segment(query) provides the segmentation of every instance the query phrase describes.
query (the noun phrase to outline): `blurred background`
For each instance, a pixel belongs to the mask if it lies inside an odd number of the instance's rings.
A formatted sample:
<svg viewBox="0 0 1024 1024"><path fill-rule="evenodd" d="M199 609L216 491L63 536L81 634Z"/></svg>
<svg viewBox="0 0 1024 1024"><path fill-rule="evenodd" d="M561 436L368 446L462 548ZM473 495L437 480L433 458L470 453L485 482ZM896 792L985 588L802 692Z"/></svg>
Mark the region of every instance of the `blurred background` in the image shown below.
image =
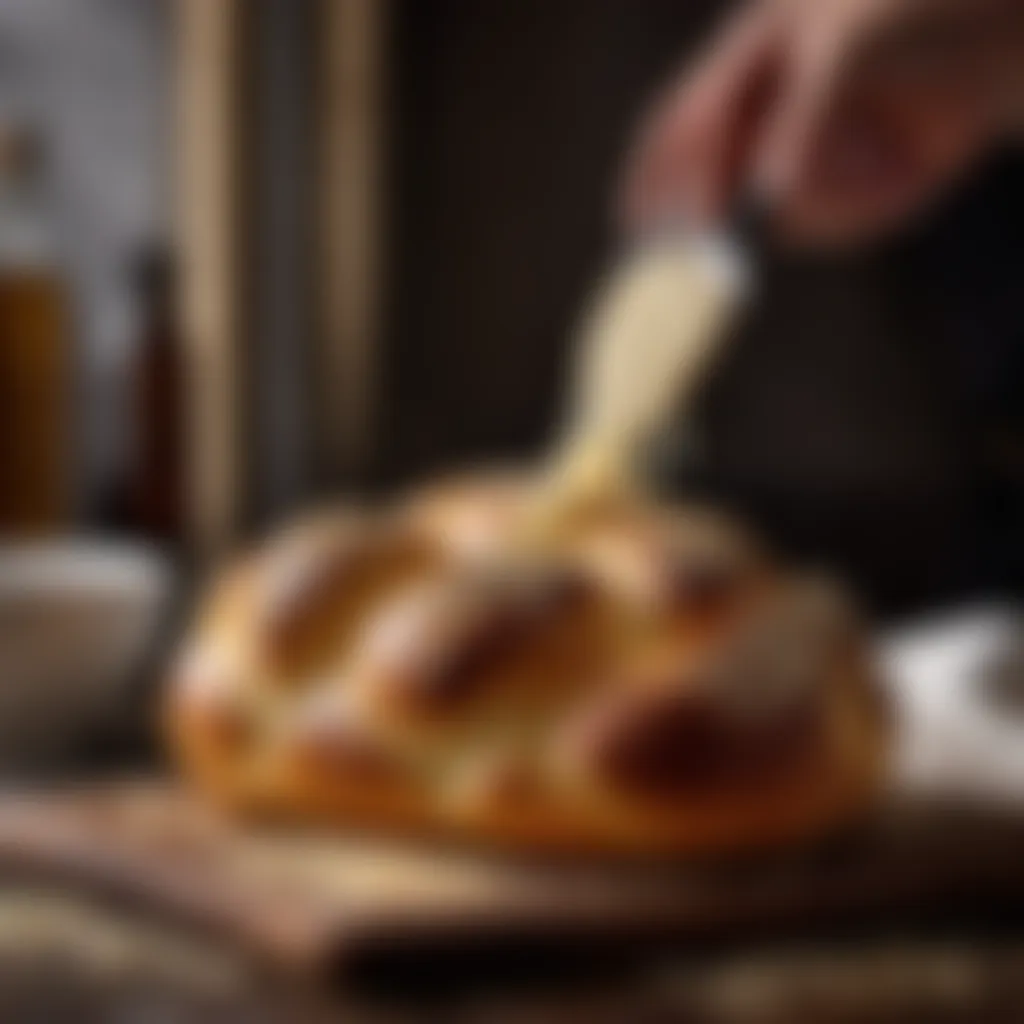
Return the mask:
<svg viewBox="0 0 1024 1024"><path fill-rule="evenodd" d="M558 424L576 316L621 246L610 205L637 120L655 90L702 44L734 4L710 0L0 0L0 682L0 768L73 774L156 749L141 724L153 716L125 693L153 693L162 637L176 634L172 603L188 606L190 584L214 556L322 497L387 491L449 469L537 456ZM664 486L738 509L785 550L840 571L881 619L1024 593L1024 159L1010 146L994 154L923 223L870 248L830 255L768 252L756 301L698 399L697 447L681 452L664 439ZM925 726L955 724L964 716L930 676L920 688ZM958 764L946 730L932 729L929 767ZM22 932L0 929L0 1018L10 949L20 952ZM1014 947L995 964L1019 997L1024 953ZM1012 770L997 781L1019 799L1019 735L1006 732ZM974 754L1011 719L1005 704L971 738ZM954 643L927 663L944 685ZM872 974L855 974L849 992L873 996ZM1019 618L999 624L1019 648ZM994 992L980 965L976 987ZM979 909L998 919L998 899Z"/></svg>
<svg viewBox="0 0 1024 1024"><path fill-rule="evenodd" d="M554 0L480 4L462 0L249 0L0 0L0 120L6 140L3 173L7 221L31 220L28 240L6 230L0 314L0 519L9 536L80 533L142 536L209 551L323 493L393 484L456 465L530 455L550 436L563 391L568 335L581 304L618 245L608 211L616 177L643 102L725 13L729 4ZM1021 158L1000 153L924 226L875 250L834 258L773 258L757 309L702 395L701 458L673 471L674 485L740 506L781 542L845 570L881 611L912 609L970 591L1017 588L1024 579L1021 414L1024 313L1017 274L1024 244Z"/></svg>

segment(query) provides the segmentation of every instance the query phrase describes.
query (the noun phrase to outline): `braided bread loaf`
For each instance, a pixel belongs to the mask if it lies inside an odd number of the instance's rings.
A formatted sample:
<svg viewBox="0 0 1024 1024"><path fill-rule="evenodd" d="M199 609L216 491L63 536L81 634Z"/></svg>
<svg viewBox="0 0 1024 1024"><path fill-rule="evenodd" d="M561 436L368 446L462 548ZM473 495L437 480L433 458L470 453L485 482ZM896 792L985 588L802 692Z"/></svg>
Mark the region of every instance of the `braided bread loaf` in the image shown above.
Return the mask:
<svg viewBox="0 0 1024 1024"><path fill-rule="evenodd" d="M251 813L448 833L516 847L656 855L765 846L810 837L856 814L877 788L887 732L856 623L841 595L821 581L788 575L735 526L700 512L671 512L627 503L581 512L544 560L502 559L523 506L525 487L509 479L490 479L434 490L385 513L337 512L306 520L238 562L217 581L174 672L166 710L171 737L182 764L203 790L235 809Z"/></svg>

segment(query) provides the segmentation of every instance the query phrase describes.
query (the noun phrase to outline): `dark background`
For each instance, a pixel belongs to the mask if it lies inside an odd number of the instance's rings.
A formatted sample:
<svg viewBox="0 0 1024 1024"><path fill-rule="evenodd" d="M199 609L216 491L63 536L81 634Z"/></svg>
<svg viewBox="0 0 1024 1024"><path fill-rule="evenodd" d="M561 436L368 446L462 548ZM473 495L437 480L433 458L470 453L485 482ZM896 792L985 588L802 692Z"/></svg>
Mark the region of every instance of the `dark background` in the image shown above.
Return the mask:
<svg viewBox="0 0 1024 1024"><path fill-rule="evenodd" d="M1024 322L1021 273L1024 253L1024 176L1019 158L1002 154L953 196L932 222L876 250L837 258L777 256L765 267L760 300L707 387L702 403L702 461L674 474L676 489L705 492L738 506L799 554L840 565L879 609L897 610L974 591L1019 587L1023 579L1024 446L1021 440ZM615 245L608 218L609 196L636 117L651 93L706 35L726 5L665 0L490 3L434 0L400 5L396 22L395 140L398 212L387 380L384 457L392 474L417 476L456 462L534 451L550 433L561 393L567 335L582 301Z"/></svg>
<svg viewBox="0 0 1024 1024"><path fill-rule="evenodd" d="M705 37L726 6L707 0L396 0L391 4L389 154L391 196L381 402L371 482L404 483L444 468L535 453L550 435L562 394L569 333L581 303L616 249L608 205L634 120L652 92ZM1021 589L1024 573L1024 452L1021 391L1024 374L1024 164L1003 153L952 197L929 223L875 251L836 258L776 257L765 268L760 301L701 395L701 458L669 474L677 491L708 493L743 510L786 546L847 571L877 608L896 611L972 592ZM139 245L169 231L171 21L165 0L0 0L0 98L29 95L61 157L57 195L73 282L77 342L82 355L82 500L86 525L102 525L99 494L115 476L124 438L120 417L123 369L131 354L133 306L127 270ZM265 522L318 493L351 484L307 465L313 421L306 407L310 224L303 222L311 158L308 75L317 32L314 0L253 0L252 100L259 128L252 165L253 246L265 254L265 280L254 292L252 345L257 354L251 521Z"/></svg>

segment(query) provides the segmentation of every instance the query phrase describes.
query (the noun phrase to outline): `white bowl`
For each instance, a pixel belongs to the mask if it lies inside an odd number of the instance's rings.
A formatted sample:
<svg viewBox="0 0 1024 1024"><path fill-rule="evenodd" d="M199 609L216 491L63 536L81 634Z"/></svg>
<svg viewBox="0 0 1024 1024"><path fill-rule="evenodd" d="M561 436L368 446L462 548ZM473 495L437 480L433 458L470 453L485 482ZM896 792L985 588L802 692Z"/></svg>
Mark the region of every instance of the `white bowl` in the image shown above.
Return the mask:
<svg viewBox="0 0 1024 1024"><path fill-rule="evenodd" d="M0 546L0 767L40 763L59 755L108 717L124 694L124 687L153 642L172 595L169 564L153 550L90 542L72 542Z"/></svg>

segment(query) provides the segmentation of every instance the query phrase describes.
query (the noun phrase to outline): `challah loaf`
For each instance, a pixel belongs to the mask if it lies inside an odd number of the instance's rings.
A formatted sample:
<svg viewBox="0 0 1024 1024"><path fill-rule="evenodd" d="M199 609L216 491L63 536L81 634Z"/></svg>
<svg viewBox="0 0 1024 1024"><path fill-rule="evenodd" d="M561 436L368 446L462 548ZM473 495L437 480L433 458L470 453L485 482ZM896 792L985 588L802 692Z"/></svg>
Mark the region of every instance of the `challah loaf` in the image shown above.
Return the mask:
<svg viewBox="0 0 1024 1024"><path fill-rule="evenodd" d="M856 815L874 795L884 758L886 727L855 616L831 586L784 572L743 532L712 515L623 504L582 513L539 558L506 557L527 488L510 477L434 489L382 514L339 512L302 523L236 563L216 582L174 671L167 707L168 726L183 767L207 793L239 811L321 822L413 829L517 848L659 856L766 846L810 838Z"/></svg>

